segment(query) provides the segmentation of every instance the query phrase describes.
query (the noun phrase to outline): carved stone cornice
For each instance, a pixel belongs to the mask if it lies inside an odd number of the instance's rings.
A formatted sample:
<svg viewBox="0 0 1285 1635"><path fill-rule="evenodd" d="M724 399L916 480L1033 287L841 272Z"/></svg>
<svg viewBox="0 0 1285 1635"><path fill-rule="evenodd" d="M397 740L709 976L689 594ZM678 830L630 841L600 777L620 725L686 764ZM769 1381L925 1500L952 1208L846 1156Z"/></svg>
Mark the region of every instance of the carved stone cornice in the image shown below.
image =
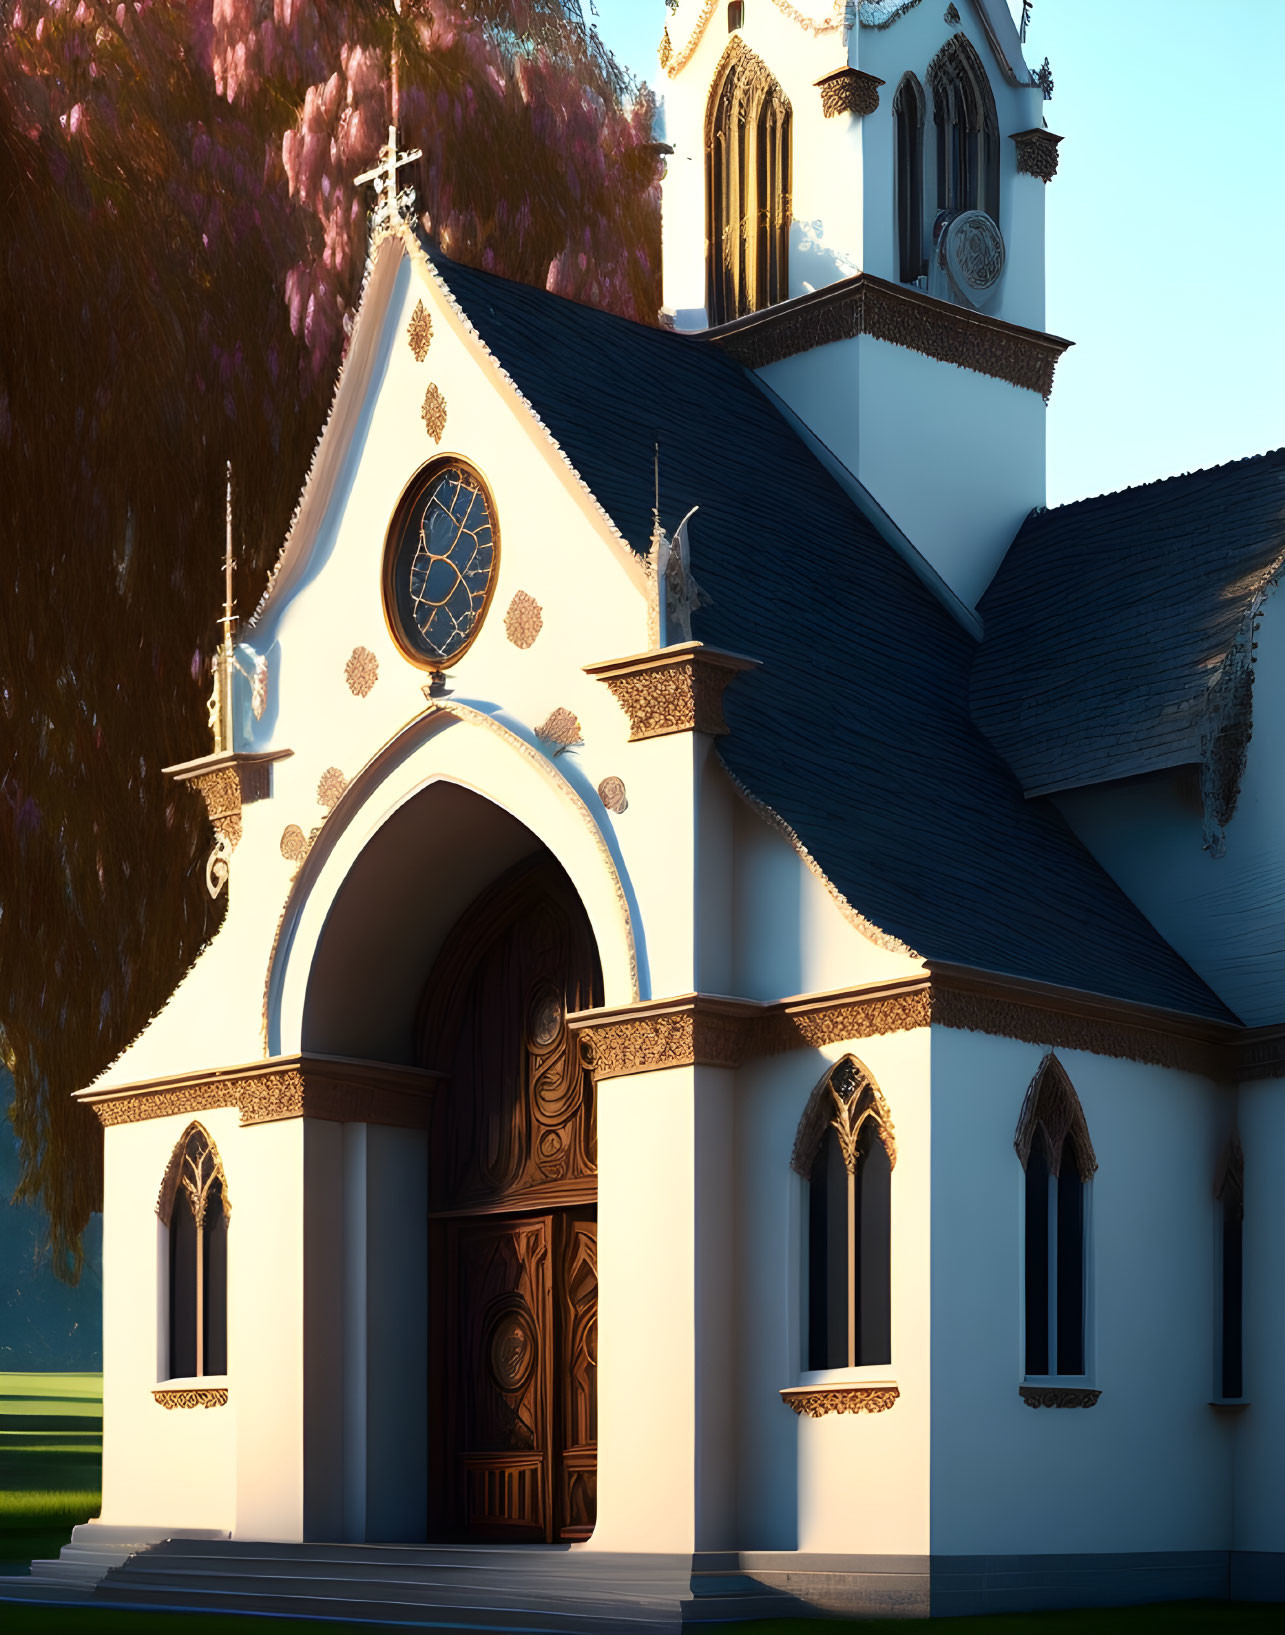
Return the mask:
<svg viewBox="0 0 1285 1635"><path fill-rule="evenodd" d="M271 764L292 755L292 751L285 749L262 753L222 752L164 768L163 773L177 782L193 785L201 795L216 834L232 850L238 844L242 831L242 806L271 796Z"/></svg>
<svg viewBox="0 0 1285 1635"><path fill-rule="evenodd" d="M1099 1401L1101 1390L1076 1387L1023 1385L1019 1386L1019 1396L1031 1408L1091 1408Z"/></svg>
<svg viewBox="0 0 1285 1635"><path fill-rule="evenodd" d="M181 1388L177 1389L155 1388L152 1393L156 1402L167 1410L222 1407L227 1405L229 1392L226 1386L205 1388Z"/></svg>
<svg viewBox="0 0 1285 1635"><path fill-rule="evenodd" d="M764 1053L775 1053L794 1048L813 1048L926 1027L933 1021L933 997L930 978L926 973L882 983L783 1000L766 1009L762 1031Z"/></svg>
<svg viewBox="0 0 1285 1635"><path fill-rule="evenodd" d="M1012 134L1011 139L1016 144L1018 173L1035 176L1046 184L1056 175L1058 167L1058 146L1063 138L1043 128L1034 128Z"/></svg>
<svg viewBox="0 0 1285 1635"><path fill-rule="evenodd" d="M631 741L690 731L721 735L729 732L722 711L722 693L739 672L758 667L758 660L689 642L645 653L585 666L585 673L604 681L629 719Z"/></svg>
<svg viewBox="0 0 1285 1635"><path fill-rule="evenodd" d="M891 1382L835 1384L780 1389L780 1394L784 1402L798 1415L816 1419L829 1414L877 1413L889 1411L899 1398L899 1387Z"/></svg>
<svg viewBox="0 0 1285 1635"><path fill-rule="evenodd" d="M1221 1078L1235 1073L1234 1048L1242 1030L1185 1014L1030 981L930 961L933 1022L944 1027L981 1032L1054 1048L1073 1049Z"/></svg>
<svg viewBox="0 0 1285 1635"><path fill-rule="evenodd" d="M755 1048L757 1026L766 1008L753 1001L692 994L667 1000L647 1001L629 1006L572 1013L567 1023L578 1038L582 1058L598 1080L675 1067L697 1066L736 1067Z"/></svg>
<svg viewBox="0 0 1285 1635"><path fill-rule="evenodd" d="M1272 1026L1246 1029L1238 1036L1235 1047L1237 1063L1234 1077L1239 1082L1285 1077L1285 1023Z"/></svg>
<svg viewBox="0 0 1285 1635"><path fill-rule="evenodd" d="M862 116L874 113L879 105L879 88L887 82L869 73L849 67L844 67L820 78L813 83L820 90L823 113L827 119L847 114Z"/></svg>
<svg viewBox="0 0 1285 1635"><path fill-rule="evenodd" d="M705 337L717 343L743 366L756 369L833 342L865 335L1034 391L1047 399L1051 393L1056 363L1072 342L974 311L862 272L821 289L705 331Z"/></svg>
<svg viewBox="0 0 1285 1635"><path fill-rule="evenodd" d="M146 1081L115 1089L80 1091L76 1099L91 1106L104 1127L226 1108L237 1108L242 1126L300 1118L418 1128L428 1128L432 1090L442 1076L434 1072L346 1058L303 1055L270 1059L262 1063Z"/></svg>

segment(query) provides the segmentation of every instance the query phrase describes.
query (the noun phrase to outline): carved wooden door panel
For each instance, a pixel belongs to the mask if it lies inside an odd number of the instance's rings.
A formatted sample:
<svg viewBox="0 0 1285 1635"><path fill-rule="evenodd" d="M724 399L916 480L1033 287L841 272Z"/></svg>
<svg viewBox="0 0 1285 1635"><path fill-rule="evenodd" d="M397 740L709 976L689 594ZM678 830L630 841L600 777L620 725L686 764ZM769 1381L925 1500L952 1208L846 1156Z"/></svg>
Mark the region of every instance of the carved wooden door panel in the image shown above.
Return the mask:
<svg viewBox="0 0 1285 1635"><path fill-rule="evenodd" d="M557 1306L558 1331L555 1378L561 1383L559 1427L560 1458L558 1462L560 1537L571 1540L590 1537L596 1513L597 1417L597 1298L596 1219L587 1212L566 1212L560 1219Z"/></svg>
<svg viewBox="0 0 1285 1635"><path fill-rule="evenodd" d="M430 1522L434 1535L552 1541L589 1537L596 1509L596 1154L593 1088L565 1022L568 1012L601 1002L601 978L589 923L562 873L546 862L521 867L482 895L446 939L428 984L420 1014L420 1060L449 1076L435 1100L430 1145L430 1411L431 1445Z"/></svg>
<svg viewBox="0 0 1285 1635"><path fill-rule="evenodd" d="M455 1491L458 1519L473 1536L544 1540L551 1536L553 1317L552 1309L553 1225L551 1217L498 1217L451 1226L454 1285L454 1393L457 1409L449 1434L450 1482Z"/></svg>

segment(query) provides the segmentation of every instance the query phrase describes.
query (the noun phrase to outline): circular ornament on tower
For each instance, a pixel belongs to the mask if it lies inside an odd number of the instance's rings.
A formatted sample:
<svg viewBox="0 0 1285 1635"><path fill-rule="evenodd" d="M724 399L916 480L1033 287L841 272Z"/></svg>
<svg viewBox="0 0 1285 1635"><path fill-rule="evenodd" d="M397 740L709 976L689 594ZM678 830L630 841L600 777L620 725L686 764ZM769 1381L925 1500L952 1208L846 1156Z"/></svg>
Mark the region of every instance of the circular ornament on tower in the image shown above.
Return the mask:
<svg viewBox="0 0 1285 1635"><path fill-rule="evenodd" d="M939 255L953 285L961 298L978 309L987 306L996 293L1005 267L1006 254L1003 236L998 226L985 211L969 210L956 215L946 226L939 243Z"/></svg>
<svg viewBox="0 0 1285 1635"><path fill-rule="evenodd" d="M499 538L492 501L480 476L461 460L442 460L424 466L403 494L390 523L384 554L384 604L390 630L403 653L417 665L432 670L443 669L463 656L479 632L493 593L498 568Z"/></svg>

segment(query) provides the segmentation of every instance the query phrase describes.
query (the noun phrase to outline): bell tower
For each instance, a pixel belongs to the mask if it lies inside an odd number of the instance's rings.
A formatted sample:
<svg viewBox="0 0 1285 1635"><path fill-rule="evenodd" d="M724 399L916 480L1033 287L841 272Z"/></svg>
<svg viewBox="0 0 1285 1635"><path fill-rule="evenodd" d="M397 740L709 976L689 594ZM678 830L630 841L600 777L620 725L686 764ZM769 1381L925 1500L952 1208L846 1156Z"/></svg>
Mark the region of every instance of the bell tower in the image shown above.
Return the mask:
<svg viewBox="0 0 1285 1635"><path fill-rule="evenodd" d="M664 319L680 331L704 331L750 368L886 534L966 622L1026 512L1044 502L1044 412L1056 362L1068 343L1044 333L1044 187L1056 172L1058 141L1043 123L1051 77L1030 72L1004 0L676 0L660 49L667 140L673 149L664 184Z"/></svg>

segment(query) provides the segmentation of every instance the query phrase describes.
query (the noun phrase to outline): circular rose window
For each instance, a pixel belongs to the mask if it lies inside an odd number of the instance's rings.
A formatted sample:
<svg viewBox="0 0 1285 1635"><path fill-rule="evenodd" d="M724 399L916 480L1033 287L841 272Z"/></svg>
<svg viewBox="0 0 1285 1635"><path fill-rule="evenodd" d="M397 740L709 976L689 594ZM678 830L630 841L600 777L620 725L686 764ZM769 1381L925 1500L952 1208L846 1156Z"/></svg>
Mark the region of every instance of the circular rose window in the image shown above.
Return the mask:
<svg viewBox="0 0 1285 1635"><path fill-rule="evenodd" d="M493 591L498 563L498 538L491 501L479 476L461 462L436 463L420 473L402 497L390 527L385 556L385 603L391 630L407 656L422 666L439 670L461 657L478 633Z"/></svg>

